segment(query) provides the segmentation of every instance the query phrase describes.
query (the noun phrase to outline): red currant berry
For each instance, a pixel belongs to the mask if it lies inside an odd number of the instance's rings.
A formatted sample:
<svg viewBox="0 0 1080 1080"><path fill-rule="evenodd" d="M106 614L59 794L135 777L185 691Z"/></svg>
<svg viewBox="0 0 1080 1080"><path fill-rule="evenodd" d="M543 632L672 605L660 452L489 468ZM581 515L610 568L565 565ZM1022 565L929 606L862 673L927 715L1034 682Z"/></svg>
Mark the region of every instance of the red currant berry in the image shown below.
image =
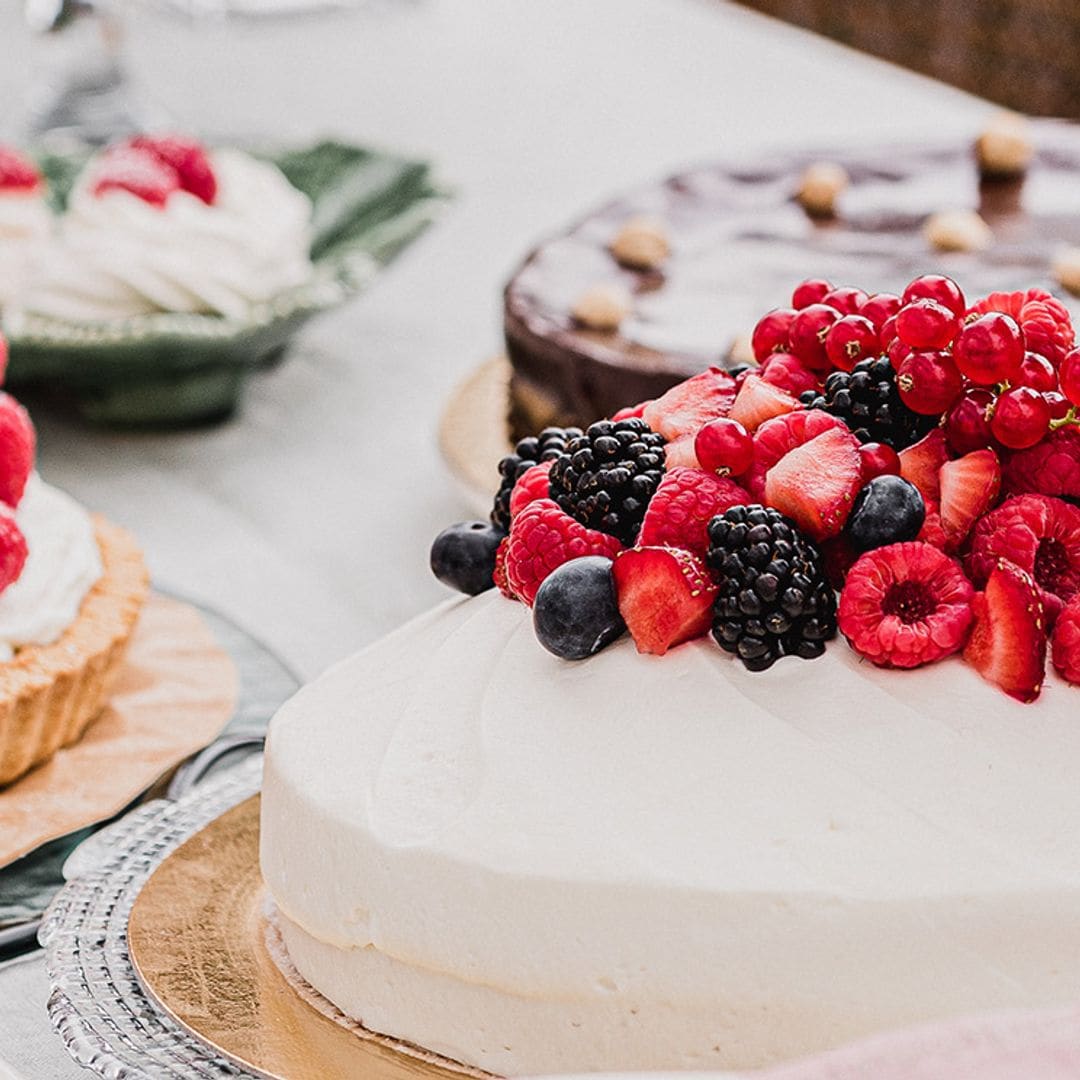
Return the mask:
<svg viewBox="0 0 1080 1080"><path fill-rule="evenodd" d="M741 423L729 418L718 418L707 423L698 431L693 446L699 463L704 470L724 475L739 475L747 470L752 463L754 454L754 441Z"/></svg>
<svg viewBox="0 0 1080 1080"><path fill-rule="evenodd" d="M877 330L881 331L887 320L898 312L901 305L900 298L890 293L878 293L869 297L859 310L859 314L868 319Z"/></svg>
<svg viewBox="0 0 1080 1080"><path fill-rule="evenodd" d="M1052 421L1065 419L1068 415L1072 407L1068 399L1062 394L1056 391L1043 392L1043 396L1049 406Z"/></svg>
<svg viewBox="0 0 1080 1080"><path fill-rule="evenodd" d="M825 279L807 279L800 283L795 289L792 296L792 307L799 310L814 304L820 303L827 294L833 290L833 285Z"/></svg>
<svg viewBox="0 0 1080 1080"><path fill-rule="evenodd" d="M896 332L900 340L916 349L941 349L950 345L961 327L960 319L950 310L933 299L918 299L902 306L896 317Z"/></svg>
<svg viewBox="0 0 1080 1080"><path fill-rule="evenodd" d="M965 325L956 338L953 349L954 358L962 373L976 385L990 386L1012 381L1019 371L1024 357L1024 341L1022 329L1011 317L999 312L988 312Z"/></svg>
<svg viewBox="0 0 1080 1080"><path fill-rule="evenodd" d="M993 393L981 387L977 387L968 390L953 407L947 415L945 425L946 436L950 447L956 454L963 455L989 446L993 440L990 424L989 415L992 411L995 399Z"/></svg>
<svg viewBox="0 0 1080 1080"><path fill-rule="evenodd" d="M835 308L843 315L856 314L869 297L863 290L852 287L841 287L832 290L823 297L821 302Z"/></svg>
<svg viewBox="0 0 1080 1080"><path fill-rule="evenodd" d="M928 274L915 279L904 290L902 301L905 305L917 299L931 299L942 305L951 311L958 317L962 317L966 309L966 301L960 287L950 278L942 275Z"/></svg>
<svg viewBox="0 0 1080 1080"><path fill-rule="evenodd" d="M785 389L795 397L809 390L818 390L819 380L816 374L812 372L794 355L786 352L777 352L768 357L758 370L758 374L767 382Z"/></svg>
<svg viewBox="0 0 1080 1080"><path fill-rule="evenodd" d="M760 319L752 332L751 345L755 357L759 363L763 361L773 352L787 350L789 331L796 312L790 309L779 308L769 312Z"/></svg>
<svg viewBox="0 0 1080 1080"><path fill-rule="evenodd" d="M831 366L825 347L825 337L829 329L841 316L834 308L820 303L815 303L799 311L792 322L789 335L790 349L806 366L815 371L828 371Z"/></svg>
<svg viewBox="0 0 1080 1080"><path fill-rule="evenodd" d="M1041 392L1058 390L1058 375L1052 363L1043 356L1034 352L1026 351L1019 372L1014 380L1015 384L1030 387Z"/></svg>
<svg viewBox="0 0 1080 1080"><path fill-rule="evenodd" d="M875 329L869 321L860 315L845 315L832 325L827 332L825 340L826 352L834 368L849 372L860 360L880 354L880 344Z"/></svg>
<svg viewBox="0 0 1080 1080"><path fill-rule="evenodd" d="M1063 359L1058 371L1061 391L1073 406L1080 406L1080 348L1073 348Z"/></svg>
<svg viewBox="0 0 1080 1080"><path fill-rule="evenodd" d="M863 444L858 448L861 460L862 479L865 484L878 475L900 475L901 469L901 463L898 453L891 447L886 444L872 442Z"/></svg>
<svg viewBox="0 0 1080 1080"><path fill-rule="evenodd" d="M897 385L900 397L906 406L914 412L924 415L939 416L948 410L959 398L963 391L964 381L950 354L940 351L916 351L903 360L897 371Z"/></svg>
<svg viewBox="0 0 1080 1080"><path fill-rule="evenodd" d="M914 350L898 338L894 338L887 348L886 353L894 370L899 370L903 362L911 355Z"/></svg>
<svg viewBox="0 0 1080 1080"><path fill-rule="evenodd" d="M896 339L896 316L892 315L887 318L880 328L879 335L883 348L887 349L892 342Z"/></svg>
<svg viewBox="0 0 1080 1080"><path fill-rule="evenodd" d="M1034 446L1047 434L1051 418L1050 407L1041 393L1027 386L1017 386L1002 393L998 398L991 422L991 429L994 436L1004 446L1018 450Z"/></svg>

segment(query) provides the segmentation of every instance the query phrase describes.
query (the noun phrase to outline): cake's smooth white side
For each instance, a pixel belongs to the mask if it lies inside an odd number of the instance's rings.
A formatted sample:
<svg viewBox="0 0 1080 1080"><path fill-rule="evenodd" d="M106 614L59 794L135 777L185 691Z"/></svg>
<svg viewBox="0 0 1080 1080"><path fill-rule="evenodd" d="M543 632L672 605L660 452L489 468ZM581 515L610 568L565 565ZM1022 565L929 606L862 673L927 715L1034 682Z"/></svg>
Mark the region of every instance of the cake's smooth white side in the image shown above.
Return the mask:
<svg viewBox="0 0 1080 1080"><path fill-rule="evenodd" d="M783 660L766 674L749 674L706 639L657 658L639 656L627 639L580 665L557 661L536 644L526 609L490 594L443 605L323 676L285 706L271 725L263 799L262 864L297 970L342 1008L372 1027L500 1073L626 1068L746 1068L828 1047L867 1032L985 1008L1050 1005L1080 999L1080 821L1078 692L1051 678L1037 706L1014 704L957 660L906 673L875 670L838 641L820 661Z"/></svg>

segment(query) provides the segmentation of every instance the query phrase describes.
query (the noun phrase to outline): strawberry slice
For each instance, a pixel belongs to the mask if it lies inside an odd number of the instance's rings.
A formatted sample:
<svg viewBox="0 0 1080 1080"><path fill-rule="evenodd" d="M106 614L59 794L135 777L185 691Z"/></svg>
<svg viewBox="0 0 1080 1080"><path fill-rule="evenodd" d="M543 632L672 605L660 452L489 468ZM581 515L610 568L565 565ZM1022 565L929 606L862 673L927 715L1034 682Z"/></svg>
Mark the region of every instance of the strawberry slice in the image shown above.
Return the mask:
<svg viewBox="0 0 1080 1080"><path fill-rule="evenodd" d="M832 428L788 453L768 471L765 484L765 502L789 517L813 540L819 541L838 535L846 522L854 499L862 484L862 464L858 439L845 428Z"/></svg>
<svg viewBox="0 0 1080 1080"><path fill-rule="evenodd" d="M1038 587L1031 575L1003 559L989 576L984 592L976 594L972 601L974 626L963 656L983 677L1022 702L1032 702L1039 696L1044 678L1047 642L1044 614Z"/></svg>
<svg viewBox="0 0 1080 1080"><path fill-rule="evenodd" d="M659 432L670 441L693 433L710 420L728 415L736 396L735 380L724 370L714 367L674 386L659 398L646 404L641 415L651 429Z"/></svg>
<svg viewBox="0 0 1080 1080"><path fill-rule="evenodd" d="M766 473L789 452L829 430L836 428L848 430L842 420L820 409L800 410L770 419L759 427L754 436L754 459L743 479L749 490L759 501L764 498Z"/></svg>
<svg viewBox="0 0 1080 1080"><path fill-rule="evenodd" d="M643 417L645 409L652 403L652 398L632 406L627 406L617 411L611 418L615 422L626 419Z"/></svg>
<svg viewBox="0 0 1080 1080"><path fill-rule="evenodd" d="M948 545L948 538L942 523L939 504L935 500L924 497L925 507L925 516L923 525L916 539L946 552Z"/></svg>
<svg viewBox="0 0 1080 1080"><path fill-rule="evenodd" d="M705 565L699 558L686 551L664 547L636 547L619 553L614 561L612 571L616 587L619 610L640 653L663 655L672 647L707 633L712 625L713 603L718 590Z"/></svg>
<svg viewBox="0 0 1080 1080"><path fill-rule="evenodd" d="M732 406L729 414L731 418L741 422L748 432L753 432L769 419L802 408L800 402L785 390L768 382L759 375L749 374L745 379Z"/></svg>
<svg viewBox="0 0 1080 1080"><path fill-rule="evenodd" d="M155 136L141 135L131 139L128 145L137 150L148 152L176 171L181 187L209 205L216 201L217 183L207 150L202 144L191 138L178 135Z"/></svg>
<svg viewBox="0 0 1080 1080"><path fill-rule="evenodd" d="M746 505L754 501L746 490L730 479L719 477L696 468L676 467L669 468L649 503L638 538L639 546L668 546L682 549L704 557L710 545L706 529L710 520L735 505Z"/></svg>
<svg viewBox="0 0 1080 1080"><path fill-rule="evenodd" d="M952 552L960 548L978 519L990 510L997 500L1001 484L1001 469L996 453L990 449L982 449L968 454L954 461L946 461L939 470L940 490L940 515L947 542L946 550Z"/></svg>
<svg viewBox="0 0 1080 1080"><path fill-rule="evenodd" d="M176 170L149 152L130 147L122 147L108 151L100 157L94 168L91 192L96 197L102 197L111 192L120 191L128 192L150 205L161 208L165 206L170 195L182 189Z"/></svg>
<svg viewBox="0 0 1080 1080"><path fill-rule="evenodd" d="M697 457L695 446L696 433L690 433L667 443L664 449L665 453L665 465L668 470L678 467L700 468L700 463Z"/></svg>
<svg viewBox="0 0 1080 1080"><path fill-rule="evenodd" d="M900 451L901 476L916 486L925 498L937 502L940 498L940 485L939 472L941 468L949 459L946 436L943 428L935 428L921 440Z"/></svg>

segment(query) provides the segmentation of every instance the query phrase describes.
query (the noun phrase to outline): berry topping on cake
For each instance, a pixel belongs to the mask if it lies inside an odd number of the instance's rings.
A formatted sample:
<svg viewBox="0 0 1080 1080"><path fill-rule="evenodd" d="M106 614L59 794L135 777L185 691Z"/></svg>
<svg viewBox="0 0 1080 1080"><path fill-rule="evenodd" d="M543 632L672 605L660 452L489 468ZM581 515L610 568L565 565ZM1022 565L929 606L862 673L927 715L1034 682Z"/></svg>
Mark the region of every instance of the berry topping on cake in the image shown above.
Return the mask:
<svg viewBox="0 0 1080 1080"><path fill-rule="evenodd" d="M790 308L778 308L765 314L756 325L751 336L751 349L758 364L763 363L771 354L788 351L790 341L790 331L792 323L797 314L797 310Z"/></svg>
<svg viewBox="0 0 1080 1080"><path fill-rule="evenodd" d="M18 525L13 514L5 505L0 510L0 593L19 578L25 565L28 554L28 548L25 538Z"/></svg>
<svg viewBox="0 0 1080 1080"><path fill-rule="evenodd" d="M505 532L509 530L511 519L511 499L513 490L518 480L536 463L553 460L563 453L568 442L582 434L578 428L547 427L536 436L525 437L517 443L513 452L500 460L498 468L501 478L500 486L495 496L490 518L493 524Z"/></svg>
<svg viewBox="0 0 1080 1080"><path fill-rule="evenodd" d="M865 483L878 476L888 475L899 476L901 471L900 457L894 449L884 444L876 443L865 443L860 445L859 450L862 466L862 477Z"/></svg>
<svg viewBox="0 0 1080 1080"><path fill-rule="evenodd" d="M917 441L935 425L935 419L913 412L902 401L897 384L897 375L890 360L886 356L861 360L850 372L834 371L826 378L823 393L803 396L802 401L810 408L821 409L843 420L862 442L884 442L899 451Z"/></svg>
<svg viewBox="0 0 1080 1080"><path fill-rule="evenodd" d="M962 374L976 385L991 386L1012 380L1019 372L1025 353L1024 335L1018 323L1010 316L997 312L989 312L966 323L954 342L953 357Z"/></svg>
<svg viewBox="0 0 1080 1080"><path fill-rule="evenodd" d="M908 542L875 549L861 556L849 571L840 598L838 613L839 629L858 653L882 667L910 668L933 662L962 649L972 622L973 588L956 562L934 546L919 542Z"/></svg>
<svg viewBox="0 0 1080 1080"><path fill-rule="evenodd" d="M995 505L1000 491L1001 473L997 455L990 448L973 452L953 461L946 462L939 471L940 489L939 510L943 527L948 538L949 550L958 550L978 520Z"/></svg>
<svg viewBox="0 0 1080 1080"><path fill-rule="evenodd" d="M896 475L882 475L871 480L858 493L848 521L846 530L853 547L860 552L917 539L925 520L926 509L922 495L913 484Z"/></svg>
<svg viewBox="0 0 1080 1080"><path fill-rule="evenodd" d="M15 192L30 194L38 190L42 183L41 175L37 167L28 157L12 147L0 145L0 191Z"/></svg>
<svg viewBox="0 0 1080 1080"><path fill-rule="evenodd" d="M754 432L764 423L773 418L793 411L799 408L799 401L784 389L767 381L759 375L751 373L745 379L732 406L729 416L741 424L749 432Z"/></svg>
<svg viewBox="0 0 1080 1080"><path fill-rule="evenodd" d="M510 587L506 572L506 557L509 540L508 536L503 536L499 543L496 552L492 576L493 582L503 596L510 600L516 601L519 599Z"/></svg>
<svg viewBox="0 0 1080 1080"><path fill-rule="evenodd" d="M10 394L0 392L0 501L12 508L17 507L22 497L35 460L36 442L35 430L28 413Z"/></svg>
<svg viewBox="0 0 1080 1080"><path fill-rule="evenodd" d="M549 497L550 480L549 475L553 461L550 459L531 466L524 472L515 484L511 492L509 510L511 519L527 505L537 499Z"/></svg>
<svg viewBox="0 0 1080 1080"><path fill-rule="evenodd" d="M1068 311L1062 303L1045 290L1034 288L1024 291L993 293L975 303L967 316L998 312L1009 315L1020 327L1027 348L1047 358L1053 365L1058 365L1074 344L1075 334Z"/></svg>
<svg viewBox="0 0 1080 1080"><path fill-rule="evenodd" d="M1005 489L1011 493L1035 493L1080 500L1080 429L1074 426L1065 426L1051 433L1041 442L1029 449L1006 456L1003 478Z"/></svg>
<svg viewBox="0 0 1080 1080"><path fill-rule="evenodd" d="M941 467L949 458L948 448L945 434L942 428L936 428L920 441L900 451L899 455L901 476L915 485L926 499L930 499L936 502L940 499L940 483L939 474Z"/></svg>
<svg viewBox="0 0 1080 1080"><path fill-rule="evenodd" d="M694 448L696 457L701 468L721 476L739 476L751 466L754 454L754 441L741 423L728 417L711 420L700 428L695 437Z"/></svg>
<svg viewBox="0 0 1080 1080"><path fill-rule="evenodd" d="M642 546L623 551L615 558L612 571L616 587L619 610L639 652L663 656L670 648L708 633L712 620L712 607L717 588L702 560L688 551L672 548Z"/></svg>
<svg viewBox="0 0 1080 1080"><path fill-rule="evenodd" d="M650 429L644 419L634 418L620 421L602 421L592 424L585 433L569 441L563 454L556 458L550 473L550 497L568 514L582 524L615 537L626 546L634 542L650 500L656 491L665 472L664 436Z"/></svg>
<svg viewBox="0 0 1080 1080"><path fill-rule="evenodd" d="M719 368L712 368L678 384L659 398L647 404L642 413L642 418L652 431L657 432L668 440L695 434L702 425L715 418L727 416L731 411L737 392L734 378L727 372Z"/></svg>
<svg viewBox="0 0 1080 1080"><path fill-rule="evenodd" d="M826 303L822 302L811 304L798 311L789 328L787 351L794 353L810 370L823 373L829 371L832 365L826 346L826 339L831 328L842 316L840 311Z"/></svg>
<svg viewBox="0 0 1080 1080"><path fill-rule="evenodd" d="M900 362L897 373L897 385L901 400L912 411L921 415L938 417L952 406L963 394L964 380L950 354L940 350L923 351L914 351Z"/></svg>
<svg viewBox="0 0 1080 1080"><path fill-rule="evenodd" d="M946 416L944 429L949 447L953 453L961 455L992 446L993 436L990 425L996 398L988 388L972 386L968 388Z"/></svg>
<svg viewBox="0 0 1080 1080"><path fill-rule="evenodd" d="M642 417L646 408L653 404L652 400L648 400L637 403L637 405L625 407L617 411L610 419L616 421L638 417Z"/></svg>
<svg viewBox="0 0 1080 1080"><path fill-rule="evenodd" d="M798 398L801 394L818 388L819 382L818 376L808 368L793 354L782 352L774 354L763 363L756 374L765 381L785 391L793 397Z"/></svg>
<svg viewBox="0 0 1080 1080"><path fill-rule="evenodd" d="M676 467L669 470L661 482L646 512L637 542L641 546L668 546L682 549L703 557L709 548L707 528L710 519L731 507L752 501L745 489L730 479L719 477L695 468Z"/></svg>
<svg viewBox="0 0 1080 1080"><path fill-rule="evenodd" d="M762 424L754 434L754 458L750 467L741 479L753 496L759 501L764 498L766 477L769 470L791 451L830 430L837 429L846 431L846 427L841 420L822 411L801 409L774 418Z"/></svg>
<svg viewBox="0 0 1080 1080"><path fill-rule="evenodd" d="M1047 645L1046 627L1038 587L1030 574L1003 559L991 572L984 590L972 599L974 625L963 657L986 679L1020 701L1029 702L1038 697L1043 683Z"/></svg>
<svg viewBox="0 0 1080 1080"><path fill-rule="evenodd" d="M442 531L433 542L430 553L430 564L433 574L446 585L468 595L476 595L493 587L496 555L504 534L487 522L471 521L453 525Z"/></svg>
<svg viewBox="0 0 1080 1080"><path fill-rule="evenodd" d="M765 502L788 516L812 539L818 541L837 535L844 526L851 511L854 499L862 484L862 463L856 437L841 428L833 428L789 452L767 472L765 483Z"/></svg>
<svg viewBox="0 0 1080 1080"><path fill-rule="evenodd" d="M949 544L949 539L942 523L940 512L940 505L936 500L924 498L925 508L925 517L922 529L916 539L922 542L928 543L944 551L948 550Z"/></svg>
<svg viewBox="0 0 1080 1080"><path fill-rule="evenodd" d="M217 182L206 148L196 140L178 135L155 136L141 135L131 139L127 145L136 150L148 153L175 171L181 188L208 204L215 202L217 191Z"/></svg>
<svg viewBox="0 0 1080 1080"><path fill-rule="evenodd" d="M96 165L92 185L92 194L100 197L116 191L126 192L155 207L164 208L171 194L182 189L175 169L150 152L130 147L117 147L103 154Z"/></svg>
<svg viewBox="0 0 1080 1080"><path fill-rule="evenodd" d="M832 367L838 370L850 371L861 360L879 355L881 348L877 330L871 322L860 314L847 314L831 325L825 337L826 352Z"/></svg>
<svg viewBox="0 0 1080 1080"><path fill-rule="evenodd" d="M599 556L585 556L567 561L550 573L539 586L533 607L533 624L537 639L551 653L565 660L580 660L592 655L620 636L626 628L618 606L610 559Z"/></svg>
<svg viewBox="0 0 1080 1080"><path fill-rule="evenodd" d="M731 508L709 524L710 549L706 558L720 585L714 608L713 636L723 649L736 655L749 670L763 671L785 654L810 659L823 654L826 642L836 634L835 600L819 551L790 520L774 509L755 504Z"/></svg>
<svg viewBox="0 0 1080 1080"><path fill-rule="evenodd" d="M1040 495L1023 495L1009 499L979 520L973 531L967 569L976 585L983 586L1000 560L1007 560L1032 575L1040 589L1049 622L1080 590L1080 509L1059 499Z"/></svg>
<svg viewBox="0 0 1080 1080"><path fill-rule="evenodd" d="M611 558L622 548L618 540L608 534L586 527L563 511L551 499L541 499L528 504L513 520L506 549L505 570L508 586L513 593L531 607L540 585L553 570L570 560L588 555L600 555Z"/></svg>
<svg viewBox="0 0 1080 1080"><path fill-rule="evenodd" d="M901 305L907 305L918 300L929 299L937 302L958 317L964 316L966 309L966 301L963 293L958 284L950 278L942 275L929 274L918 277L907 285L897 305L897 311Z"/></svg>
<svg viewBox="0 0 1080 1080"><path fill-rule="evenodd" d="M1053 665L1062 678L1073 684L1080 684L1080 595L1067 604L1056 620L1051 641L1051 656Z"/></svg>

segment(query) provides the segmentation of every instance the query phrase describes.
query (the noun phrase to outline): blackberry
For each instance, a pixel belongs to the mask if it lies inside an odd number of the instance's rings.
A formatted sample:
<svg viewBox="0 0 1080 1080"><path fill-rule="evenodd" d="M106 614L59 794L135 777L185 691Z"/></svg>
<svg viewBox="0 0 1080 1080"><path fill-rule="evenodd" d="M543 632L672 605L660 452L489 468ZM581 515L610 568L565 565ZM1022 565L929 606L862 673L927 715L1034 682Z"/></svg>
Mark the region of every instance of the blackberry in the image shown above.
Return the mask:
<svg viewBox="0 0 1080 1080"><path fill-rule="evenodd" d="M555 460L550 473L550 495L562 509L587 527L612 535L628 546L633 543L648 505L664 475L664 436L652 431L640 417L616 421L605 420L592 424L585 433L569 441L564 453Z"/></svg>
<svg viewBox="0 0 1080 1080"><path fill-rule="evenodd" d="M889 359L883 356L864 359L855 365L851 372L833 371L826 379L823 393L807 390L799 399L808 407L821 409L843 420L861 441L885 443L898 451L918 441L937 424L938 418L915 413L902 402L896 383L896 373Z"/></svg>
<svg viewBox="0 0 1080 1080"><path fill-rule="evenodd" d="M714 605L713 636L722 648L738 656L750 671L763 671L785 654L810 659L823 655L825 643L837 633L835 593L827 580L820 551L778 510L755 505L736 506L711 520L708 527L710 545L706 561L718 573L720 590Z"/></svg>
<svg viewBox="0 0 1080 1080"><path fill-rule="evenodd" d="M508 532L510 527L509 503L513 487L522 474L534 464L556 458L564 451L568 443L582 434L581 429L574 427L566 428L548 427L535 436L524 437L516 444L514 452L504 457L498 464L501 481L490 515L491 523L504 532Z"/></svg>

